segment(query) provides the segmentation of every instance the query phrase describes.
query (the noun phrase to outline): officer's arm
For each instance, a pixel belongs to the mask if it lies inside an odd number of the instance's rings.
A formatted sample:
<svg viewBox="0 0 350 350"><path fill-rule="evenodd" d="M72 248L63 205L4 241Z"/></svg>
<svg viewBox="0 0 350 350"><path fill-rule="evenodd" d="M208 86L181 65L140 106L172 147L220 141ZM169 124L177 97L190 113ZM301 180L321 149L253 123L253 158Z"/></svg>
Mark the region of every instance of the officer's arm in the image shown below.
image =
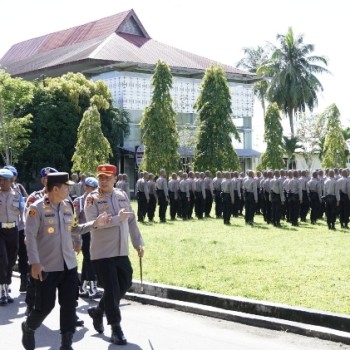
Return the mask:
<svg viewBox="0 0 350 350"><path fill-rule="evenodd" d="M41 221L41 215L39 211L35 205L31 205L28 210L26 214L25 229L26 240L26 244L28 259L30 265L36 264L40 264L40 259L38 250L37 239Z"/></svg>

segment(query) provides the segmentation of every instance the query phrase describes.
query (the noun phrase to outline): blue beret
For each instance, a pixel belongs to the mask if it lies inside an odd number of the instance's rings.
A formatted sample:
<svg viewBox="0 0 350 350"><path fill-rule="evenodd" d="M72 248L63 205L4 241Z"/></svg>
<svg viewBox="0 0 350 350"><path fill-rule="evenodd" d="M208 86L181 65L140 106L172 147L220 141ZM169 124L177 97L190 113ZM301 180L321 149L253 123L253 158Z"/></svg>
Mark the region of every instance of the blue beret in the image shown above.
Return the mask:
<svg viewBox="0 0 350 350"><path fill-rule="evenodd" d="M88 186L96 188L98 187L98 182L96 178L92 177L87 177L85 180L85 185Z"/></svg>
<svg viewBox="0 0 350 350"><path fill-rule="evenodd" d="M6 165L5 167L4 165L4 169L6 169L10 170L13 174L14 176L18 176L18 173L16 168L10 165Z"/></svg>
<svg viewBox="0 0 350 350"><path fill-rule="evenodd" d="M55 169L50 167L44 167L46 168L42 168L40 171L41 177L45 177L49 174L51 173L55 173L59 172Z"/></svg>
<svg viewBox="0 0 350 350"><path fill-rule="evenodd" d="M4 169L0 169L0 177L7 178L5 179L9 179L13 178L14 175L13 175L12 171L2 168Z"/></svg>

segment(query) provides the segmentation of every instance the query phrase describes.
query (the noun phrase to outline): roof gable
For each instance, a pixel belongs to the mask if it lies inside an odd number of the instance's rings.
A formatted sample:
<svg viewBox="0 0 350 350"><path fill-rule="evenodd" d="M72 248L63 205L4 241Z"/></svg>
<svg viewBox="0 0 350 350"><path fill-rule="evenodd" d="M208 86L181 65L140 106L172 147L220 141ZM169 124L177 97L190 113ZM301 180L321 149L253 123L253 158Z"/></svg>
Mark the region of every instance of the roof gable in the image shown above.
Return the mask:
<svg viewBox="0 0 350 350"><path fill-rule="evenodd" d="M75 27L49 34L22 42L13 45L9 51L5 54L1 60L2 64L9 62L17 62L37 54L47 52L62 47L66 47L94 39L100 37L105 37L114 33L120 33L131 34L149 39L150 37L139 20L134 10L130 10L107 17Z"/></svg>

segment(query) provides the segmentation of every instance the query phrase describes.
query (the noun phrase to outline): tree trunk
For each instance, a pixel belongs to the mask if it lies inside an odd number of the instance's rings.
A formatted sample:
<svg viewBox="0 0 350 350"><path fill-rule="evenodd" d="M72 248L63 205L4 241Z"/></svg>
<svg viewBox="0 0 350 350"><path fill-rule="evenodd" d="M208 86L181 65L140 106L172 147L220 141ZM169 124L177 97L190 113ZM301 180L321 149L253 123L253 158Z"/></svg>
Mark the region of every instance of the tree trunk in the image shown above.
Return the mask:
<svg viewBox="0 0 350 350"><path fill-rule="evenodd" d="M295 136L294 130L294 126L293 109L288 109L288 114L290 126L291 132L291 138L294 138Z"/></svg>

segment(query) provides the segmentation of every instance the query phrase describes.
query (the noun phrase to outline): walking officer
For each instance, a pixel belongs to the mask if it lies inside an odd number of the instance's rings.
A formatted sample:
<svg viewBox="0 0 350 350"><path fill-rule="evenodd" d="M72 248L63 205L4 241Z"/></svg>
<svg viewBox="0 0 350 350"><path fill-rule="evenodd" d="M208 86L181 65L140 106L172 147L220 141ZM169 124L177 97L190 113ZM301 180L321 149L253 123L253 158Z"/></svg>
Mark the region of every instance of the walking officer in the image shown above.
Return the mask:
<svg viewBox="0 0 350 350"><path fill-rule="evenodd" d="M130 200L124 192L114 188L115 179L117 171L116 166L109 164L102 164L97 167L99 188L88 195L85 204L85 215L88 220L94 220L100 214L106 211L112 218L111 223L104 228L97 229L93 228L91 231L91 242L90 249L91 259L94 264L98 279L104 290L103 295L99 302L98 306L88 309L88 313L93 320L93 326L98 333L104 332L103 319L105 313L108 323L112 327L111 342L118 345L125 345L127 341L120 325L121 321L120 301L132 284L132 267L129 258L129 233L133 246L137 251L140 258L142 258L144 250L143 249L144 243L135 218L135 215L131 207Z"/></svg>
<svg viewBox="0 0 350 350"><path fill-rule="evenodd" d="M78 225L75 218L73 205L67 198L69 194L69 187L72 183L69 179L68 173L62 172L47 174L47 193L44 197L32 204L26 214L25 227L27 249L29 261L31 268L31 275L35 281L35 305L22 325L22 344L26 350L35 350L35 332L55 306L56 290L58 291L58 298L60 305L60 314L61 350L72 350L72 339L75 331L76 313L76 301L78 284L77 263L72 241L72 234L82 234L89 231L93 227L99 227L108 223L110 219L105 213L89 223Z"/></svg>
<svg viewBox="0 0 350 350"><path fill-rule="evenodd" d="M19 217L23 214L24 206L24 202L23 197L16 189L12 188L12 184L13 172L7 169L0 169L0 305L3 306L14 302L13 298L9 294L9 285L11 284L12 276L12 270L16 262L18 250L18 231Z"/></svg>

